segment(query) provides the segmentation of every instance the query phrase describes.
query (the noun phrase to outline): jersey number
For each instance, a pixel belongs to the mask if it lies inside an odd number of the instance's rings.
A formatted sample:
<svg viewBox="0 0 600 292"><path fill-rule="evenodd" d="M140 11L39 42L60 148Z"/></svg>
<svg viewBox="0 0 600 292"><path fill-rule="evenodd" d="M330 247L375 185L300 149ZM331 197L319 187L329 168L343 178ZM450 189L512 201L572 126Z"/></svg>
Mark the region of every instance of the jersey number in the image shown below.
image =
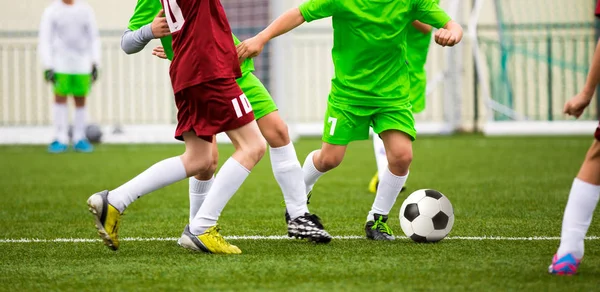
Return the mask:
<svg viewBox="0 0 600 292"><path fill-rule="evenodd" d="M238 118L240 118L245 114L252 112L252 108L245 94L243 94L236 98L232 99L231 101L235 111ZM242 112L242 107L244 112L243 114ZM241 108L240 106L241 103Z"/></svg>
<svg viewBox="0 0 600 292"><path fill-rule="evenodd" d="M179 31L183 26L185 22L181 9L178 4L176 0L163 0L163 5L164 11L170 31L173 33Z"/></svg>
<svg viewBox="0 0 600 292"><path fill-rule="evenodd" d="M328 119L328 123L330 123L330 130L329 132L330 136L334 136L335 130L337 123L337 118L329 117Z"/></svg>

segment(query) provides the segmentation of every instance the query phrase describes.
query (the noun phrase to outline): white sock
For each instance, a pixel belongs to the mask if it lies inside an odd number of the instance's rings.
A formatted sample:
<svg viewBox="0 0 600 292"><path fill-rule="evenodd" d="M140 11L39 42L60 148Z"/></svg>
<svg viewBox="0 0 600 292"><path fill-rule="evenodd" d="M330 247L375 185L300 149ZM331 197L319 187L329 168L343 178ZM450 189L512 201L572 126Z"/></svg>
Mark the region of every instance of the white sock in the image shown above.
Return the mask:
<svg viewBox="0 0 600 292"><path fill-rule="evenodd" d="M399 194L407 179L409 174L407 174L404 176L397 176L392 173L387 167L381 174L381 178L379 184L375 200L369 213L367 220L368 221L374 220L373 214L388 215L394 204Z"/></svg>
<svg viewBox="0 0 600 292"><path fill-rule="evenodd" d="M306 158L302 169L304 177L304 181L306 189L306 194L310 193L318 179L325 173L318 171L314 165L313 158L314 154L320 150L315 150L309 154Z"/></svg>
<svg viewBox="0 0 600 292"><path fill-rule="evenodd" d="M373 137L374 150L377 167L379 179L380 181L382 177L382 175L388 167L388 162L386 154L386 152L384 144L382 140L379 136L378 134L374 134Z"/></svg>
<svg viewBox="0 0 600 292"><path fill-rule="evenodd" d="M68 144L69 140L68 135L68 108L66 103L64 104L54 103L53 109L54 119L55 135L55 139L64 144Z"/></svg>
<svg viewBox="0 0 600 292"><path fill-rule="evenodd" d="M112 205L122 213L127 207L127 206L140 197L151 192L184 179L187 177L186 171L180 157L172 157L159 162L155 164L131 180L116 189L109 192L108 201Z"/></svg>
<svg viewBox="0 0 600 292"><path fill-rule="evenodd" d="M190 209L189 222L191 223L204 201L208 192L210 189L214 181L214 176L210 179L205 181L199 180L194 177L189 177L189 193Z"/></svg>
<svg viewBox="0 0 600 292"><path fill-rule="evenodd" d="M251 172L248 170L232 157L230 157L221 168L214 182L207 195L205 200L190 225L190 229L191 233L197 235L202 233L211 227L215 225L223 209Z"/></svg>
<svg viewBox="0 0 600 292"><path fill-rule="evenodd" d="M309 212L306 204L307 200L303 176L303 172L297 157L294 145L291 143L285 146L277 148L270 148L270 155L273 172L276 179L283 193L287 211L288 211L292 220Z"/></svg>
<svg viewBox="0 0 600 292"><path fill-rule="evenodd" d="M560 246L557 253L559 257L571 252L576 258L582 258L584 253L584 239L591 222L594 211L600 197L600 186L589 184L577 178L573 182L568 201L565 211L563 221Z"/></svg>
<svg viewBox="0 0 600 292"><path fill-rule="evenodd" d="M87 124L87 112L85 107L76 107L75 109L74 116L74 120L73 141L76 142L85 139L86 139L85 131Z"/></svg>

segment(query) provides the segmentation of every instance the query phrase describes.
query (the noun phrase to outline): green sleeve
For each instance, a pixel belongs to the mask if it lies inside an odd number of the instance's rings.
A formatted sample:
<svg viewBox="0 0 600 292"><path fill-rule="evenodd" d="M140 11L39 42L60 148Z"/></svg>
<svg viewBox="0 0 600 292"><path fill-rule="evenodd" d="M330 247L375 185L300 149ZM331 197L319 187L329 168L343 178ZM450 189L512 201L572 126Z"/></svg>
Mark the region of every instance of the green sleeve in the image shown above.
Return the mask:
<svg viewBox="0 0 600 292"><path fill-rule="evenodd" d="M134 13L130 19L129 23L128 28L133 31L138 29L147 24L151 23L156 16L162 8L160 1L156 0L138 0L135 8Z"/></svg>
<svg viewBox="0 0 600 292"><path fill-rule="evenodd" d="M242 42L233 34L232 35L234 43L235 46L236 44L236 46Z"/></svg>
<svg viewBox="0 0 600 292"><path fill-rule="evenodd" d="M451 19L449 15L438 5L437 1L427 0L413 0L413 4L414 20L418 20L422 22L430 25L434 27L439 28L444 27Z"/></svg>
<svg viewBox="0 0 600 292"><path fill-rule="evenodd" d="M306 22L310 22L316 20L332 16L337 12L338 6L337 2L340 0L308 0L300 5L299 9L304 18Z"/></svg>
<svg viewBox="0 0 600 292"><path fill-rule="evenodd" d="M168 59L172 61L174 56L172 46L172 38L170 35L162 38L160 40Z"/></svg>

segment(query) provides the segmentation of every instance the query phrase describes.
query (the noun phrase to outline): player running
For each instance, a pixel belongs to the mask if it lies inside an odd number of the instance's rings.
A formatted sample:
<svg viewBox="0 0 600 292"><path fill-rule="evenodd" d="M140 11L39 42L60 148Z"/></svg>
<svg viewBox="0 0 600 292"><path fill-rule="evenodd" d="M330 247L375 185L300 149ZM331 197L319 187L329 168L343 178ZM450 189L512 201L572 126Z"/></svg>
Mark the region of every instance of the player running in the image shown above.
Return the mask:
<svg viewBox="0 0 600 292"><path fill-rule="evenodd" d="M584 161L572 185L563 218L560 245L549 267L549 273L561 275L575 275L584 254L584 240L600 197L600 123L594 135L595 139L588 151ZM579 118L590 103L600 82L600 40L596 47L588 77L583 90L578 94L567 101L564 107L564 113ZM598 0L595 15L600 18L600 0Z"/></svg>
<svg viewBox="0 0 600 292"><path fill-rule="evenodd" d="M436 42L443 46L453 46L462 39L462 28L456 23L435 3L429 0L378 1L362 0L309 0L283 14L258 35L243 42L238 47L238 54L241 59L258 56L269 40L291 30L305 22L332 16L334 31L334 43L332 54L335 70L325 118L322 148L309 154L303 167L307 194L311 191L317 180L326 172L338 166L344 157L347 146L351 141L369 139L369 126L383 139L388 158L388 167L382 174L375 201L368 215L365 229L367 238L377 240L394 240L392 230L387 224L388 214L407 178L412 157L412 142L416 136L409 95L410 88L406 51L405 27L417 19L440 29L435 34Z"/></svg>
<svg viewBox="0 0 600 292"><path fill-rule="evenodd" d="M119 247L118 230L122 213L133 201L153 191L210 169L214 163L212 149L213 135L224 131L231 140L237 151L225 162L192 222L187 226L179 244L188 249L221 254L240 254L241 250L236 246L230 244L220 235L217 221L226 204L238 189L265 152L265 142L256 123L252 109L234 79L242 76L235 48L231 39L231 30L221 3L217 0L163 0L169 28L173 35L174 58L170 68L170 73L178 111L175 138L185 142L185 152L181 156L169 158L157 163L125 184L111 191L103 191L93 195L88 200L89 209L95 216L98 232L106 245L115 250Z"/></svg>
<svg viewBox="0 0 600 292"><path fill-rule="evenodd" d="M46 80L54 85L55 102L53 106L53 113L55 133L54 141L48 146L48 153L62 153L67 151L69 142L68 132L69 130L67 96L73 96L75 103L73 139L75 152L93 152L93 147L86 138L85 132L87 120L86 99L92 83L97 79L98 69L100 62L100 46L99 33L92 8L85 2L78 0L55 0L44 12L40 26L38 51L45 71L44 76Z"/></svg>
<svg viewBox="0 0 600 292"><path fill-rule="evenodd" d="M423 23L419 21L415 21L410 25L406 27L406 55L409 66L410 92L410 99L413 113L421 113L426 108L426 98L427 76L425 66L432 36L432 26ZM374 150L377 167L377 171L372 178L369 184L368 188L371 193L376 193L380 178L379 175L384 173L387 166L387 158L383 141L378 135L373 135ZM439 0L435 1L439 4Z"/></svg>
<svg viewBox="0 0 600 292"><path fill-rule="evenodd" d="M332 237L325 231L317 216L309 213L305 194L302 170L293 144L290 139L287 126L280 116L277 107L269 93L261 82L253 73L254 65L252 60L248 59L241 63L242 77L237 79L238 84L246 95L252 107L258 126L270 147L270 153L273 172L282 190L287 208L291 217L288 221L288 235L300 238L306 238L310 241L328 243ZM123 36L121 44L124 51L129 54L140 52L153 38L160 38L163 46L155 49L154 54L162 58L173 59L170 33L164 13L161 9L160 2L153 0L138 0L134 14L131 18L128 29ZM213 147L214 164L208 169L189 179L190 217L191 222L202 204L214 180L214 174L217 167L218 151L214 142ZM239 45L239 40L233 34L233 41Z"/></svg>

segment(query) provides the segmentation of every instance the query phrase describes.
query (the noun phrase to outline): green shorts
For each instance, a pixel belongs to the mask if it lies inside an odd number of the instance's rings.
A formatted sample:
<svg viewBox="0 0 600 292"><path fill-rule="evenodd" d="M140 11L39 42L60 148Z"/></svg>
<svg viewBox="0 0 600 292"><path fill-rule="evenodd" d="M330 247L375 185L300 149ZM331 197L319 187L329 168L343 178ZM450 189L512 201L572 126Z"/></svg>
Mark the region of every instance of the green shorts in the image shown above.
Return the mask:
<svg viewBox="0 0 600 292"><path fill-rule="evenodd" d="M323 136L322 140L327 143L335 145L346 145L352 141L369 139L370 135L370 127L373 127L374 132L378 134L388 130L397 130L405 133L414 141L416 137L415 123L409 100L402 104L383 107L359 106L343 104L339 104L329 101L327 110L325 115Z"/></svg>
<svg viewBox="0 0 600 292"><path fill-rule="evenodd" d="M90 90L91 86L91 74L73 74L55 73L54 94L61 96L67 96L72 95L76 97L83 97L87 96Z"/></svg>
<svg viewBox="0 0 600 292"><path fill-rule="evenodd" d="M276 105L270 94L259 79L255 75L250 72L246 72L243 76L236 80L241 89L248 99L252 107L256 121L268 114L278 110Z"/></svg>
<svg viewBox="0 0 600 292"><path fill-rule="evenodd" d="M410 79L410 98L412 106L412 113L419 113L425 110L426 104L426 94L427 78L425 70L413 70L409 73Z"/></svg>

